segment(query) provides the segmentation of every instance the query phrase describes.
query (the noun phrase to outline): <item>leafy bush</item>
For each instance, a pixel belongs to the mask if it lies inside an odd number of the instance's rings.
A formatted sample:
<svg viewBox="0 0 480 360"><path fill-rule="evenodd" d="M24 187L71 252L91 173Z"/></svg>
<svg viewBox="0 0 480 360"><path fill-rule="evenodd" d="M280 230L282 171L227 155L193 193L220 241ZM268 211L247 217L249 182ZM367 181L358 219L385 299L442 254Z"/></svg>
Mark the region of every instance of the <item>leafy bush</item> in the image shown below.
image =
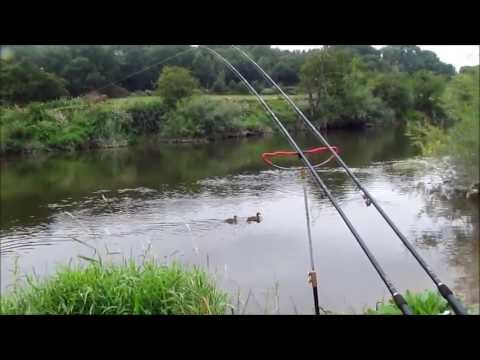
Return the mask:
<svg viewBox="0 0 480 360"><path fill-rule="evenodd" d="M183 100L179 102L176 110L171 112L167 115L167 119L162 131L162 135L168 137L215 137L227 133L234 133L240 131L242 127L240 121L240 117L242 110L241 106L235 103L231 103L217 99L213 99L201 96Z"/></svg>
<svg viewBox="0 0 480 360"><path fill-rule="evenodd" d="M132 122L132 116L124 110L103 108L95 106L80 107L67 110L51 108L51 104L41 104L34 103L23 109L7 109L3 111L0 124L1 128L0 152L26 152L60 150L73 150L85 147L96 146L116 146L126 144L128 139Z"/></svg>
<svg viewBox="0 0 480 360"><path fill-rule="evenodd" d="M129 136L130 128L133 122L132 116L127 111L115 109L113 110L104 110L100 108L96 108L87 113L87 116L91 116L94 121L94 135L95 133L94 143L101 146L109 146L114 147L127 144Z"/></svg>
<svg viewBox="0 0 480 360"><path fill-rule="evenodd" d="M175 264L169 267L156 264L152 261L139 265L131 261L122 265L109 265L98 263L92 263L86 267L63 267L51 278L41 281L31 277L27 279L28 287L15 289L12 293L2 296L0 313L5 314L82 315L196 315L225 314L227 306L227 295L216 289L213 283L204 272L197 269L188 271Z"/></svg>
<svg viewBox="0 0 480 360"><path fill-rule="evenodd" d="M139 103L128 107L127 112L131 115L132 119L132 129L135 133L140 134L145 134L154 132L158 132L160 130L165 119L165 116L168 110L164 103L161 101L157 102L147 103Z"/></svg>

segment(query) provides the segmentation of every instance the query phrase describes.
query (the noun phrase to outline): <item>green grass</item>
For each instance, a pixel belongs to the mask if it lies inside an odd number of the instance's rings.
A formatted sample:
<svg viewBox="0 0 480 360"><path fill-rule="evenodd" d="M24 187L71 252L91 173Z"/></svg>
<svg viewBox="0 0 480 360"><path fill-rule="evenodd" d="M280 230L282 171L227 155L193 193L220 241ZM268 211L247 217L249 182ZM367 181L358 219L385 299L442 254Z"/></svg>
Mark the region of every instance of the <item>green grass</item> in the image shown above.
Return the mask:
<svg viewBox="0 0 480 360"><path fill-rule="evenodd" d="M131 108L143 105L149 105L163 103L161 97L155 96L143 96L135 97L131 97L116 99L110 99L98 105L102 108L107 109L111 109L115 108L118 109L127 110Z"/></svg>
<svg viewBox="0 0 480 360"><path fill-rule="evenodd" d="M63 267L52 277L42 281L31 277L27 279L27 287L17 288L2 297L0 314L88 315L200 315L225 314L227 307L227 295L217 289L206 273L198 269L186 270L178 265L164 266L151 261L138 265L131 261L120 265L109 265L93 262L85 267Z"/></svg>
<svg viewBox="0 0 480 360"><path fill-rule="evenodd" d="M0 108L0 153L27 153L47 151L69 151L90 148L124 146L136 140L138 135L146 135L156 136L166 139L220 138L234 136L241 136L247 132L261 134L275 129L267 113L253 96L243 95L198 95L189 99L185 99L179 103L175 109L169 109L158 96L131 97L119 99L112 99L99 103L93 103L83 99L61 100L44 103L32 103L22 108L10 107ZM294 113L283 100L275 96L266 96L267 100L288 127L297 120Z"/></svg>
<svg viewBox="0 0 480 360"><path fill-rule="evenodd" d="M442 314L446 311L451 310L447 302L441 296L441 295L434 291L427 290L421 293L413 293L407 290L405 295L405 299L412 311L414 315L438 315ZM401 315L402 313L394 303L392 299L386 303L382 303L375 309L368 309L366 312L367 315Z"/></svg>

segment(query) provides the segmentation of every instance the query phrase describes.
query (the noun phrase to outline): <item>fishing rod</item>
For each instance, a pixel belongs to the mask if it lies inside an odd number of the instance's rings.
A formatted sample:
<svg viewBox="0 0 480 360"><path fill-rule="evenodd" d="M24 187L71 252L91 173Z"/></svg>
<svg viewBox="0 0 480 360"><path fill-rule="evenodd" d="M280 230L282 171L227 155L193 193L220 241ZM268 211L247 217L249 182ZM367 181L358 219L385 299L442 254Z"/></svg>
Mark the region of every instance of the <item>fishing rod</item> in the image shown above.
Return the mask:
<svg viewBox="0 0 480 360"><path fill-rule="evenodd" d="M323 143L330 151L338 163L346 172L357 186L363 193L368 202L374 205L377 210L417 261L436 285L440 293L447 301L457 315L467 315L468 313L463 305L455 296L448 286L443 283L414 248L372 196L363 186L358 179L352 172L338 154L317 129L293 101L280 87L265 71L260 65L256 62L242 49L234 45L232 47L237 50L252 63L271 84L280 92L283 97L303 120L306 125Z"/></svg>
<svg viewBox="0 0 480 360"><path fill-rule="evenodd" d="M311 233L311 228L309 208L308 201L307 190L305 180L305 170L303 169L301 173L302 177L304 198L305 209L306 217L307 231L309 246L310 263L311 267L311 271L308 275L309 277L309 281L312 287L313 292L314 302L315 311L316 315L320 315L320 311L318 297L318 286L317 275L315 269L314 257L313 252L313 245Z"/></svg>
<svg viewBox="0 0 480 360"><path fill-rule="evenodd" d="M271 116L277 126L285 136L292 147L298 154L300 158L305 164L316 182L327 196L332 204L340 215L371 263L391 294L394 302L404 315L411 315L412 311L401 294L397 290L374 256L370 251L348 218L334 198L302 150L298 145L270 107L239 71L226 59L216 51L200 44L198 48L204 48L221 60L245 85L249 91L255 96Z"/></svg>

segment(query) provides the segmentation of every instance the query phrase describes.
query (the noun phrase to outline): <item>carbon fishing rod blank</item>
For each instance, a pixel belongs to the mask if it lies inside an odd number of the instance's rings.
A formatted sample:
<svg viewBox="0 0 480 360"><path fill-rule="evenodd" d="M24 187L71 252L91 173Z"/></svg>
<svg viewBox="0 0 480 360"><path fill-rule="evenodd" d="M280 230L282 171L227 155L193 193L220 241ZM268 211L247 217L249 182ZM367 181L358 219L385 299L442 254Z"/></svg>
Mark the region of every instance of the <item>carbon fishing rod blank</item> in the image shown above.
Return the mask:
<svg viewBox="0 0 480 360"><path fill-rule="evenodd" d="M376 201L373 197L352 172L342 159L318 130L292 100L268 74L268 73L244 51L233 44L232 47L240 52L245 57L259 70L266 80L272 84L281 94L282 96L302 119L306 126L328 148L337 162L346 172L352 180L363 193L367 206L373 204L376 209L420 265L435 284L439 292L447 301L457 315L467 315L468 313L463 304L457 299L453 293L438 277L414 248Z"/></svg>

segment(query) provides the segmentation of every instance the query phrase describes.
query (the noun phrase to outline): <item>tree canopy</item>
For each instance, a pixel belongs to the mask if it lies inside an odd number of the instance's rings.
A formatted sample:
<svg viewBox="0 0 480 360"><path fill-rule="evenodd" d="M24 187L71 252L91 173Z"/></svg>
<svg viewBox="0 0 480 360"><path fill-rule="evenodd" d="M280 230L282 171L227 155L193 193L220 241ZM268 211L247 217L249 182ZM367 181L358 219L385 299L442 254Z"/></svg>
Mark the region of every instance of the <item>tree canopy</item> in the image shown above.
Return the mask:
<svg viewBox="0 0 480 360"><path fill-rule="evenodd" d="M17 103L21 104L33 101L44 101L53 99L68 95L66 88L66 81L52 73L47 72L28 62L22 62L16 63L4 60L0 60L0 103Z"/></svg>
<svg viewBox="0 0 480 360"><path fill-rule="evenodd" d="M13 63L28 63L65 81L65 87L72 96L79 96L94 90L103 89L113 84L130 92L154 90L160 73L165 66L177 66L187 68L199 82L199 86L211 92L245 92L235 75L209 53L195 48L189 45L13 45L1 47L4 54L8 53ZM426 70L435 75L442 75L450 77L456 73L452 65L441 62L435 54L429 51L425 51L414 45L402 45L388 46L379 50L369 45L336 45L324 47L327 49L338 50L351 58L360 58L366 72L380 73L398 72L412 75L421 70ZM272 77L276 81L287 87L295 87L299 85L301 76L301 69L311 55L315 54L319 50L301 51L285 51L266 45L247 45L243 47ZM260 89L270 86L261 75L239 52L227 45L209 45L231 61L248 80L257 84Z"/></svg>
<svg viewBox="0 0 480 360"><path fill-rule="evenodd" d="M184 68L175 66L168 66L163 69L158 81L158 94L162 97L165 104L170 107L174 107L178 101L193 94L198 85L198 81L191 75L190 71Z"/></svg>

